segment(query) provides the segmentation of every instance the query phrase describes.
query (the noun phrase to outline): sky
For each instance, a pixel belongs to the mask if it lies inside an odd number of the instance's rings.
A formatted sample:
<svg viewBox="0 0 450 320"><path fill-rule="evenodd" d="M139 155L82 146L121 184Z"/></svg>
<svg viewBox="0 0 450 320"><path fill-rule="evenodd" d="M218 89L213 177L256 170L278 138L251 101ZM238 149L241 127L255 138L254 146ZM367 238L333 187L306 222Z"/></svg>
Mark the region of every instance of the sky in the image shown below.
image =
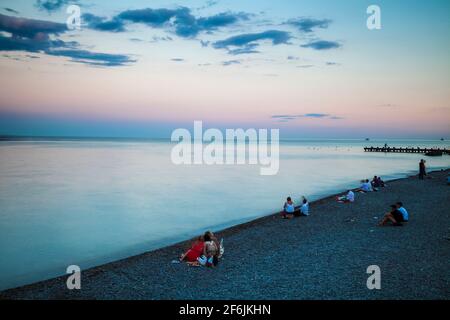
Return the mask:
<svg viewBox="0 0 450 320"><path fill-rule="evenodd" d="M224 128L279 128L281 138L450 138L450 2L446 0L417 1L413 0L276 0L214 0L164 1L0 0L0 135L133 137L166 138L177 128L192 128L194 119L203 121L205 127ZM366 24L369 14L365 11L373 3L381 9L381 30L369 30ZM81 27L74 30L67 28L68 7L75 4L80 7Z"/></svg>

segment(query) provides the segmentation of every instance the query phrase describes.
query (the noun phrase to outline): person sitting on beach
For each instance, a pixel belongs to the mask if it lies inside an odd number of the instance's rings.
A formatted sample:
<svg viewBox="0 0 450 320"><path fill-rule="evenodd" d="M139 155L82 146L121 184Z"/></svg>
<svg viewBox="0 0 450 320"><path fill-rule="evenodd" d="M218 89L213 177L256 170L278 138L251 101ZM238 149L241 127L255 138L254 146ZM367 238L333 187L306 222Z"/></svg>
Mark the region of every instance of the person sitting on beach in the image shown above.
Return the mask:
<svg viewBox="0 0 450 320"><path fill-rule="evenodd" d="M384 181L380 178L382 177L374 176L371 182L371 185L374 190L378 190L377 189L385 186Z"/></svg>
<svg viewBox="0 0 450 320"><path fill-rule="evenodd" d="M305 197L303 197L302 204L299 210L297 212L296 210L294 214L296 217L305 216L309 216L309 203Z"/></svg>
<svg viewBox="0 0 450 320"><path fill-rule="evenodd" d="M218 259L213 258L218 256L219 252L219 248L216 244L216 243L211 237L210 233L207 232L203 237L204 239L203 254L198 258L198 262L202 265L204 266L211 267L217 265L217 263ZM216 260L216 264L214 263Z"/></svg>
<svg viewBox="0 0 450 320"><path fill-rule="evenodd" d="M401 202L397 202L396 205L399 212L400 210L400 214L401 212L403 218L403 222L408 222L409 220L409 215L407 210L403 207L403 203Z"/></svg>
<svg viewBox="0 0 450 320"><path fill-rule="evenodd" d="M379 184L378 177L376 176L374 176L371 182L372 188L376 188L380 187Z"/></svg>
<svg viewBox="0 0 450 320"><path fill-rule="evenodd" d="M348 190L347 194L345 196L337 197L338 202L347 203L351 203L355 201L355 196L353 191L352 190Z"/></svg>
<svg viewBox="0 0 450 320"><path fill-rule="evenodd" d="M221 258L223 251L224 251L222 242L223 240L220 242L214 234L213 232L209 231L208 230L205 234L205 236L209 236L211 240L212 241L213 241L218 249L217 253L213 258L213 265L216 266L217 266L218 263L220 258Z"/></svg>
<svg viewBox="0 0 450 320"><path fill-rule="evenodd" d="M282 216L285 219L289 219L294 217L295 206L291 198L292 197L287 197L287 199L285 203L284 204Z"/></svg>
<svg viewBox="0 0 450 320"><path fill-rule="evenodd" d="M397 205L391 205L391 209L390 212L386 213L383 218L379 224L379 226L384 226L390 221L395 226L402 226L403 218L403 216L401 212L397 209Z"/></svg>
<svg viewBox="0 0 450 320"><path fill-rule="evenodd" d="M361 180L362 184L359 190L361 192L365 192L363 193L370 192L374 191L374 190L368 179L364 180Z"/></svg>
<svg viewBox="0 0 450 320"><path fill-rule="evenodd" d="M198 258L202 255L204 247L204 238L203 236L199 236L196 241L192 244L191 248L184 253L180 256L180 262L185 261L190 264L197 264Z"/></svg>

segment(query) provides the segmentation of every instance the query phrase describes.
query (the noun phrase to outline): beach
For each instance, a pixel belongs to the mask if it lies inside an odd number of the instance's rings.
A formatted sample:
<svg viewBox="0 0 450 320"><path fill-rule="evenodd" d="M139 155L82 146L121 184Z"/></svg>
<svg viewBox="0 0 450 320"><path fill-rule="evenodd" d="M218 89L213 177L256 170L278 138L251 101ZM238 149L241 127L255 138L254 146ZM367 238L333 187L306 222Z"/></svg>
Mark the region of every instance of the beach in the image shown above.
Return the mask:
<svg viewBox="0 0 450 320"><path fill-rule="evenodd" d="M66 285L67 275L25 286L0 292L0 299L259 299L450 299L450 188L447 184L448 170L429 173L429 178L422 181L415 176L389 181L380 191L364 194L356 193L356 202L349 204L337 203L334 195L310 203L310 216L286 220L275 214L217 232L218 238L224 238L225 252L224 257L216 268L195 268L172 263L189 245L191 240L82 271L81 276L81 290L67 290ZM377 227L378 222L395 201L402 201L409 212L410 222L400 227ZM369 275L366 271L370 265L379 265L381 272L381 289L369 290L365 284Z"/></svg>

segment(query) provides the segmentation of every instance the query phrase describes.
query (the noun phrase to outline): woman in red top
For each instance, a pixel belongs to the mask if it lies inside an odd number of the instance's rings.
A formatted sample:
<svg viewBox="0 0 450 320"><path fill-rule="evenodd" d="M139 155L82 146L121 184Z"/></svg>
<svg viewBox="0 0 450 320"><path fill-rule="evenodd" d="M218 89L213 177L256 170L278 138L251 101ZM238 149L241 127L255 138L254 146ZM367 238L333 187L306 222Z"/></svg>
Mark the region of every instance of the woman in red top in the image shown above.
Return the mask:
<svg viewBox="0 0 450 320"><path fill-rule="evenodd" d="M196 262L199 257L203 254L204 246L204 241L203 236L200 236L193 244L189 250L180 256L180 261L192 262Z"/></svg>

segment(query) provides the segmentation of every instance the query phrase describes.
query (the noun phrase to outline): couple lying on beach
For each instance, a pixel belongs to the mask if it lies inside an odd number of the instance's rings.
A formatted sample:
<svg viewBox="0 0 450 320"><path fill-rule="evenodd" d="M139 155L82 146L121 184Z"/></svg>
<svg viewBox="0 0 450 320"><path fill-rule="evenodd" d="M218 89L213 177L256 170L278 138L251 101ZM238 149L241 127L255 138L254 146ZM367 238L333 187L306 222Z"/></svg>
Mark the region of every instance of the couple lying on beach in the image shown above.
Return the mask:
<svg viewBox="0 0 450 320"><path fill-rule="evenodd" d="M198 237L189 250L188 250L180 256L180 262L185 261L188 265L193 266L203 266L212 267L217 265L224 252L223 239L219 242L215 236L211 231L207 231L204 235Z"/></svg>
<svg viewBox="0 0 450 320"><path fill-rule="evenodd" d="M287 199L285 203L284 204L282 214L282 218L286 219L290 219L294 217L307 216L309 215L309 204L306 198L304 197L303 196L302 204L297 212L295 209L295 206L293 201L292 201L291 197L287 197Z"/></svg>

